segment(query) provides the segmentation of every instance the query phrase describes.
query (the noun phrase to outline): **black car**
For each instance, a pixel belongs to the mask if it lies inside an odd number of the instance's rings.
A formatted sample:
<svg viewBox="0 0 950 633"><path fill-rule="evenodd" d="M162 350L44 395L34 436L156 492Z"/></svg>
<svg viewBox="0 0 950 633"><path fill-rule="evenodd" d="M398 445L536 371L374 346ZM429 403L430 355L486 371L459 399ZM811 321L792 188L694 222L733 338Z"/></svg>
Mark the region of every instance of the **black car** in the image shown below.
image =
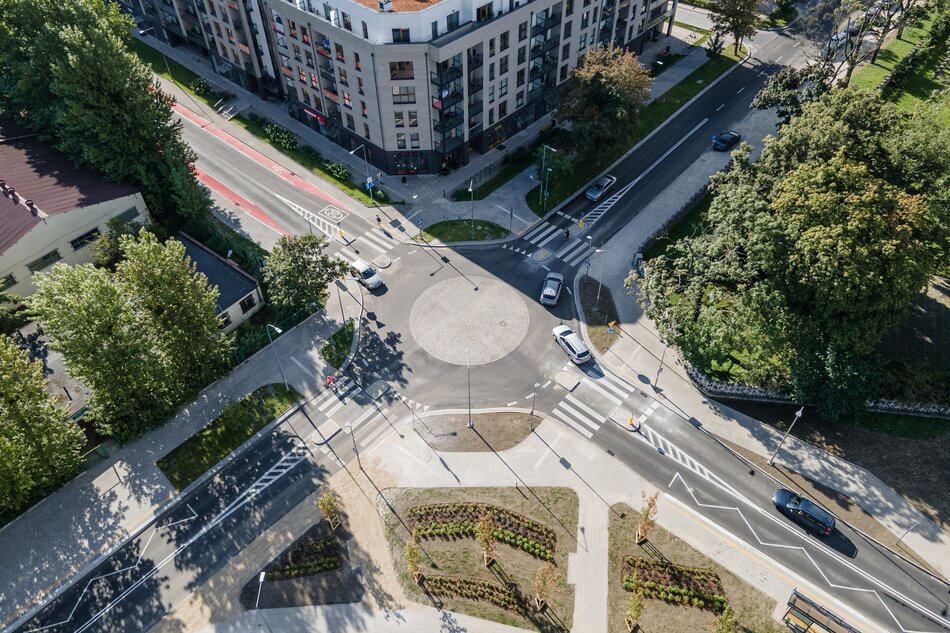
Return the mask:
<svg viewBox="0 0 950 633"><path fill-rule="evenodd" d="M787 489L779 488L773 493L772 500L778 510L807 529L826 536L831 534L835 525L835 517L811 501Z"/></svg>
<svg viewBox="0 0 950 633"><path fill-rule="evenodd" d="M727 131L713 136L713 149L717 151L727 151L739 143L741 139L741 135L734 131Z"/></svg>

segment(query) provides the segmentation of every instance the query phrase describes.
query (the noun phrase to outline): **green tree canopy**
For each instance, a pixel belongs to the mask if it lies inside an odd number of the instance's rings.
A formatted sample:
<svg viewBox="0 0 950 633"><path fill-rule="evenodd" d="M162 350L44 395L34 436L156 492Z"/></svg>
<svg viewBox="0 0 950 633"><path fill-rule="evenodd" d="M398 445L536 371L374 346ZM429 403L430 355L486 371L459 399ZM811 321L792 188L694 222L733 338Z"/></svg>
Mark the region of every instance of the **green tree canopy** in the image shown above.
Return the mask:
<svg viewBox="0 0 950 633"><path fill-rule="evenodd" d="M0 335L0 515L6 515L22 509L40 495L71 479L78 472L81 462L80 453L84 438L78 427L67 419L67 409L56 404L50 396L40 363L32 362L6 335Z"/></svg>
<svg viewBox="0 0 950 633"><path fill-rule="evenodd" d="M650 94L652 80L646 70L632 53L613 46L592 49L586 53L583 64L575 69L573 78L559 106L559 116L572 122L572 128L581 154L589 156L603 146L615 143L618 139L618 130L631 130L636 124L639 114Z"/></svg>
<svg viewBox="0 0 950 633"><path fill-rule="evenodd" d="M327 241L322 236L306 235L281 237L267 259L263 274L271 303L279 310L291 312L303 312L310 314L318 310L323 304L323 297L330 282L350 272L350 266L326 253Z"/></svg>
<svg viewBox="0 0 950 633"><path fill-rule="evenodd" d="M734 52L738 56L740 46L744 38L754 36L761 20L757 10L757 0L719 0L716 11L711 16L716 27L732 35L734 39Z"/></svg>

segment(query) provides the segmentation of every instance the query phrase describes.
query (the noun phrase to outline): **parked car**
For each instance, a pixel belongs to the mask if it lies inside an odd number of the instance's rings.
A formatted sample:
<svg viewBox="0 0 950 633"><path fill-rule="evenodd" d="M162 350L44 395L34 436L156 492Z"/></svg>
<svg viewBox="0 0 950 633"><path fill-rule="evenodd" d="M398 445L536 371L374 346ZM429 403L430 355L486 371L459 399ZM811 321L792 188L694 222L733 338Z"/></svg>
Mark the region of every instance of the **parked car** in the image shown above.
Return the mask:
<svg viewBox="0 0 950 633"><path fill-rule="evenodd" d="M553 272L549 272L545 278L540 297L540 303L546 305L556 305L558 301L563 285L563 275Z"/></svg>
<svg viewBox="0 0 950 633"><path fill-rule="evenodd" d="M351 264L355 271L357 280L368 289L372 290L382 286L382 279L376 270L371 266L362 260L357 259Z"/></svg>
<svg viewBox="0 0 950 633"><path fill-rule="evenodd" d="M606 175L597 180L594 184L589 187L586 192L586 197L592 201L598 201L616 182L617 178L610 175Z"/></svg>
<svg viewBox="0 0 950 633"><path fill-rule="evenodd" d="M553 336L557 342L573 362L579 365L591 360L591 355L589 350L579 335L565 325L561 325L553 328Z"/></svg>
<svg viewBox="0 0 950 633"><path fill-rule="evenodd" d="M832 48L839 48L845 44L849 39L851 37L848 32L843 31L833 35L830 41Z"/></svg>
<svg viewBox="0 0 950 633"><path fill-rule="evenodd" d="M772 500L776 507L784 514L807 529L822 535L830 535L834 529L836 520L834 516L813 502L787 489L779 488L773 493Z"/></svg>
<svg viewBox="0 0 950 633"><path fill-rule="evenodd" d="M714 136L713 141L713 149L717 151L727 151L739 143L741 139L741 135L734 131L726 131Z"/></svg>

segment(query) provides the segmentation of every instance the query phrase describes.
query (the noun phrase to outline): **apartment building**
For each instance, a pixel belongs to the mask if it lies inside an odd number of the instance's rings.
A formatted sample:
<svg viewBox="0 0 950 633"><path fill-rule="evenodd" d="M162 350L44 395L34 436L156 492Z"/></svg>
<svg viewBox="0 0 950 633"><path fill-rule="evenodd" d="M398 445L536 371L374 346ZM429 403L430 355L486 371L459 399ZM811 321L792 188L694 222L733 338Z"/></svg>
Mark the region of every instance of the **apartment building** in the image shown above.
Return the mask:
<svg viewBox="0 0 950 633"><path fill-rule="evenodd" d="M671 28L678 0L130 0L151 15L157 14L175 42L199 46L199 34L217 67L233 72L232 80L267 95L279 90L293 116L327 138L366 157L369 162L390 174L434 173L467 162L474 153L486 153L557 106L559 89L590 48L612 44L640 52L645 41Z"/></svg>

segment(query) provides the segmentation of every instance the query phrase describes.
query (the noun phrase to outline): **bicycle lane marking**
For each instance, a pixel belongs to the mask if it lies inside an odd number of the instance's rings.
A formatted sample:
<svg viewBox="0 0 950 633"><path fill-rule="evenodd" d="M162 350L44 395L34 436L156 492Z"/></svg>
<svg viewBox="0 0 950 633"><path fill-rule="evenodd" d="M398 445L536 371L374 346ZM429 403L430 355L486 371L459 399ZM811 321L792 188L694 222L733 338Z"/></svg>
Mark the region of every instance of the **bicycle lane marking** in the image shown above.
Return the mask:
<svg viewBox="0 0 950 633"><path fill-rule="evenodd" d="M172 108L181 116L210 134L268 169L288 182L299 188L339 207L345 207L345 205L290 170L271 159L197 114L176 102Z"/></svg>

